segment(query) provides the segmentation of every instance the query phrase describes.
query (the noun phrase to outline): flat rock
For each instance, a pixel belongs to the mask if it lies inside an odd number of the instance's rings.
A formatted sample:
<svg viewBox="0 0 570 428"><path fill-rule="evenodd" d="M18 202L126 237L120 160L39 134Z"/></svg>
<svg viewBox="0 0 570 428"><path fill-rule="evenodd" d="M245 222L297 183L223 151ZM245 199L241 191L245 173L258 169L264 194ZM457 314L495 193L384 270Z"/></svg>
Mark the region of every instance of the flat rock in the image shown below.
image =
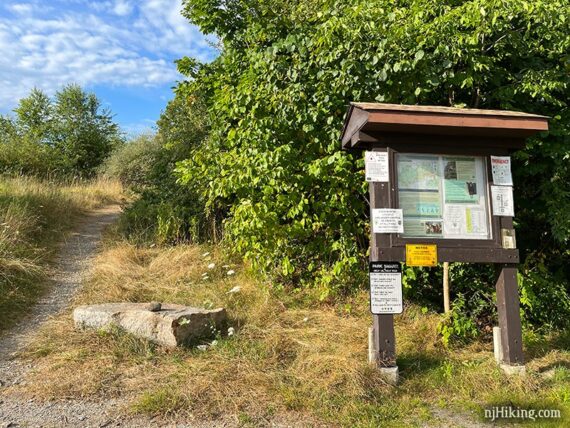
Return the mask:
<svg viewBox="0 0 570 428"><path fill-rule="evenodd" d="M109 303L96 305L80 306L73 311L73 317L76 328L83 329L90 328L107 330L114 327L118 327L138 337L143 338L164 346L171 347L182 345L191 345L203 339L210 338L225 327L227 317L226 310L222 308L210 310L174 304L161 304L159 311L155 306L146 303Z"/></svg>

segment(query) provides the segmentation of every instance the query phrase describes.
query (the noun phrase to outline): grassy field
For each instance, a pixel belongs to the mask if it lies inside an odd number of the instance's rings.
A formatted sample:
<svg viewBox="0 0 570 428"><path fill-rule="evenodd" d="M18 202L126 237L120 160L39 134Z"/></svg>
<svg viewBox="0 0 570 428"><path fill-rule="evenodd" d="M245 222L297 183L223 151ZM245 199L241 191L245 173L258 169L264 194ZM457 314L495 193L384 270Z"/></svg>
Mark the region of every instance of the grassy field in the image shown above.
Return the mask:
<svg viewBox="0 0 570 428"><path fill-rule="evenodd" d="M412 305L396 318L398 361L402 377L400 385L395 387L385 384L367 364L367 329L370 322L366 292L339 306L305 303L310 300L302 293L285 296L252 278L239 263L227 259L214 248L183 246L172 248L142 248L111 240L97 259L89 279L74 304L126 301L138 302L154 300L228 309L235 335L222 334L207 350L189 349L168 350L119 332L76 332L73 328L70 312L49 322L38 339L27 351L26 358L34 361L35 371L21 391L37 400L122 396L128 399L131 411L163 416L205 419L228 418L242 426L264 426L276 421L312 426L454 426L483 421L483 409L493 405L512 405L527 408L559 408L567 422L570 412L570 334L542 338L527 334L525 340L528 363L526 377L505 377L494 362L491 343L478 342L459 349L447 349L441 345L435 329L440 317ZM531 422L533 426L562 426L562 420Z"/></svg>
<svg viewBox="0 0 570 428"><path fill-rule="evenodd" d="M0 332L12 325L41 294L47 287L46 278L50 268L49 261L68 231L83 212L106 204L119 202L122 191L118 183L106 181L97 181L86 183L64 184L23 178L0 178Z"/></svg>

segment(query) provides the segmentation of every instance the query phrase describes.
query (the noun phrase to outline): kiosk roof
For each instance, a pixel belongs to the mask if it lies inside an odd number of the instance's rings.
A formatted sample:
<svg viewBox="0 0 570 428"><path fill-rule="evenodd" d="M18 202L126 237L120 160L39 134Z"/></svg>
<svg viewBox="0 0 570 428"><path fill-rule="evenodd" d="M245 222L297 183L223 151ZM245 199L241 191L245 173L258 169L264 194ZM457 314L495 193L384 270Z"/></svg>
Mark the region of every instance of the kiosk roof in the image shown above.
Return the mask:
<svg viewBox="0 0 570 428"><path fill-rule="evenodd" d="M375 103L351 103L347 112L341 138L344 149L366 149L384 137L398 135L433 135L480 137L503 137L507 146L511 148L521 148L524 144L524 139L542 131L548 131L548 117L544 116L513 111L473 109L433 106L406 105Z"/></svg>

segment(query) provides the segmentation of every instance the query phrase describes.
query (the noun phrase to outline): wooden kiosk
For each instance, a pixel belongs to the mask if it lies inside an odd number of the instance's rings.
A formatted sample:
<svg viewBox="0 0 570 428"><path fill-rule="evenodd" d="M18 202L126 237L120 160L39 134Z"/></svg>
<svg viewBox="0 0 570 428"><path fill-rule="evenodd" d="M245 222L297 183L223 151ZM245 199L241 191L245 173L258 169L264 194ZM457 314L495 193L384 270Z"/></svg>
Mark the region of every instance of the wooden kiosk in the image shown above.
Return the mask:
<svg viewBox="0 0 570 428"><path fill-rule="evenodd" d="M524 147L526 138L548 129L547 117L518 112L372 103L350 103L341 137L344 150L366 150L366 175L369 182L371 231L370 256L371 272L382 272L396 276L401 262L419 266L432 266L440 262L494 263L497 268L496 290L500 332L501 364L506 371L515 371L524 364L517 280L517 265L519 258L513 227L513 184L510 169L510 153ZM397 382L397 372L393 315L402 311L395 297L392 302L383 302L382 280L378 290L370 294L373 317L371 359L380 369L390 371Z"/></svg>

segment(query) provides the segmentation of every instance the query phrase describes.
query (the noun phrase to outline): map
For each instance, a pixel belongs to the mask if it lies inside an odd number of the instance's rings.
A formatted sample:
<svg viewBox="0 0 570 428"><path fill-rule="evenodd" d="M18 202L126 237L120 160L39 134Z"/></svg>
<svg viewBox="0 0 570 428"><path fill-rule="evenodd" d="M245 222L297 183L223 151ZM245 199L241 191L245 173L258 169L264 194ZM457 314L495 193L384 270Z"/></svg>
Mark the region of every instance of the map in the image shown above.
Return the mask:
<svg viewBox="0 0 570 428"><path fill-rule="evenodd" d="M438 190L440 181L439 172L439 160L437 156L411 156L401 155L398 159L398 185L400 190Z"/></svg>

